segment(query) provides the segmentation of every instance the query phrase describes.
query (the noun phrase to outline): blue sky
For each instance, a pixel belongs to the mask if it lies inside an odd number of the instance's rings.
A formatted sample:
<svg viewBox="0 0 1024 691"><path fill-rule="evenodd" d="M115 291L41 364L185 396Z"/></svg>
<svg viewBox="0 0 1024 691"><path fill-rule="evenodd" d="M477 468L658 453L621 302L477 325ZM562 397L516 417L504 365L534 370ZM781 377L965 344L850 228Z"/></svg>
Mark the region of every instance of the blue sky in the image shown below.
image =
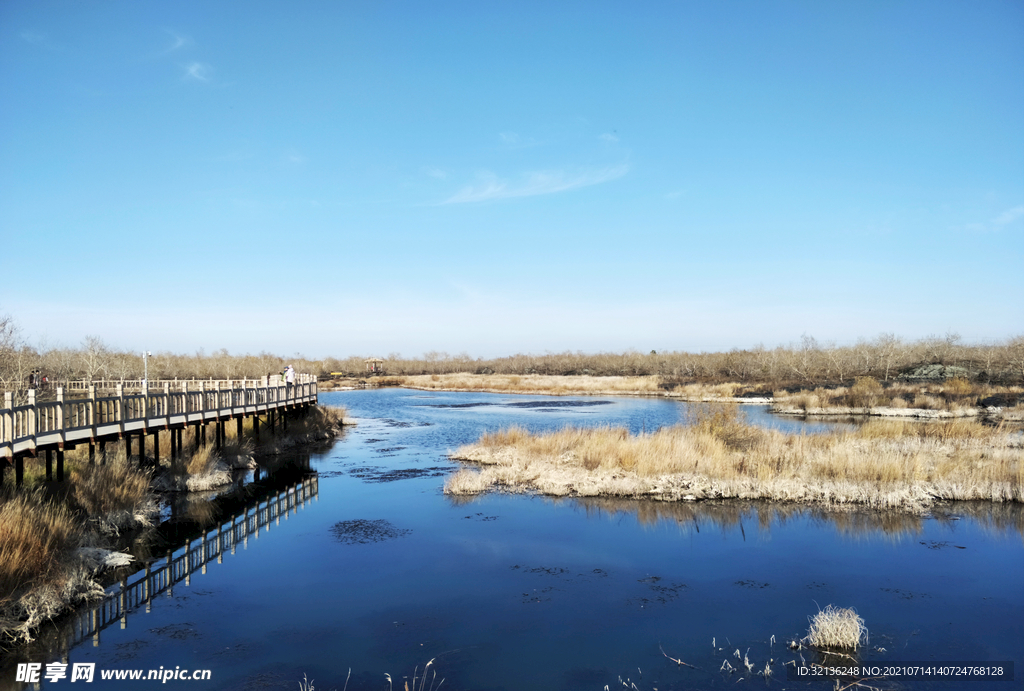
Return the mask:
<svg viewBox="0 0 1024 691"><path fill-rule="evenodd" d="M34 343L76 345L88 334L127 349L299 353L311 356L442 351L483 356L566 350L712 350L791 343L805 334L842 344L889 331L910 339L956 331L971 343L1024 334L1024 6L1018 1L625 3L63 2L8 0L0 4L0 249L5 257L0 304Z"/></svg>

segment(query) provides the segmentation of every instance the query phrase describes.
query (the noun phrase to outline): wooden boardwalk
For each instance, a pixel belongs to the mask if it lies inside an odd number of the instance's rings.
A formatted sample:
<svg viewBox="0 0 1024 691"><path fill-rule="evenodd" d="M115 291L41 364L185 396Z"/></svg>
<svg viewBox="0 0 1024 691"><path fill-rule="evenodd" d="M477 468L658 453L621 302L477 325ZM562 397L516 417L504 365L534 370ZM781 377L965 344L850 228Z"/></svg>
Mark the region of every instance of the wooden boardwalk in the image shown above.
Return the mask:
<svg viewBox="0 0 1024 691"><path fill-rule="evenodd" d="M274 427L282 415L317 404L318 388L316 376L297 375L294 385L284 384L277 376L256 380L227 380L135 382L70 382L56 389L56 400L37 401L37 391L28 390L26 403L15 406L12 392L5 393L0 414L0 484L6 465L15 464L16 483L21 484L24 457L46 452L49 478L52 452L57 453L57 480L63 480L63 452L80 444L89 444L91 460L95 452L95 446L122 439L126 441L126 454L130 457L133 437L138 439L139 457L145 456L145 436L153 435L153 456L159 461L159 431L171 431L171 457L175 457L183 446L182 431L189 426L194 426L197 446L205 442L206 425L214 422L217 447L224 441L224 423L234 419L240 433L244 418L253 416L258 439L260 415L267 416L266 423Z"/></svg>

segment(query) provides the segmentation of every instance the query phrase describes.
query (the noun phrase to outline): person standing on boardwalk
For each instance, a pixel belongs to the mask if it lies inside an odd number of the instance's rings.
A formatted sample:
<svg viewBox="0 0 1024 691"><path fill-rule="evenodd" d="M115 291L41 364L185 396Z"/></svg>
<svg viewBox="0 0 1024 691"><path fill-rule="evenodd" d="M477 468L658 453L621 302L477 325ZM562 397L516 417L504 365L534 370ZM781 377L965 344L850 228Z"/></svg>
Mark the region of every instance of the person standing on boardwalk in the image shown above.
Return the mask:
<svg viewBox="0 0 1024 691"><path fill-rule="evenodd" d="M293 368L291 365L287 365L284 372L286 384L289 389L294 385L295 377L295 373Z"/></svg>

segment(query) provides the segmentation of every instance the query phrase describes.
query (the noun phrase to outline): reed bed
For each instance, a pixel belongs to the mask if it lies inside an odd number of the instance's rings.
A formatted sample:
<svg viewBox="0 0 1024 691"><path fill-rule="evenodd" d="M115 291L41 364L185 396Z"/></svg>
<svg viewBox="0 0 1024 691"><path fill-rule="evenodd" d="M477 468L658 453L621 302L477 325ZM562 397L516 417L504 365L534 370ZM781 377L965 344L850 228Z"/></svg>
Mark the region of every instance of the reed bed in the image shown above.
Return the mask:
<svg viewBox="0 0 1024 691"><path fill-rule="evenodd" d="M382 383L390 385L426 390L443 391L467 391L559 395L591 395L658 394L663 392L660 378L656 376L607 376L599 377L584 375L513 375L453 373L449 374L418 375L387 377Z"/></svg>
<svg viewBox="0 0 1024 691"><path fill-rule="evenodd" d="M749 425L741 420L735 406L706 406L695 413L689 423L631 436L625 428L567 428L538 436L516 427L483 435L477 443L457 449L451 456L481 465L481 470L465 469L451 476L444 487L448 494L473 494L495 486L509 491L534 491L553 496L617 496L683 500L730 498L865 505L876 508L920 509L939 499L960 500L1023 501L1024 466L1021 435L968 420L912 425L899 421L873 421L854 431L812 436L788 434Z"/></svg>

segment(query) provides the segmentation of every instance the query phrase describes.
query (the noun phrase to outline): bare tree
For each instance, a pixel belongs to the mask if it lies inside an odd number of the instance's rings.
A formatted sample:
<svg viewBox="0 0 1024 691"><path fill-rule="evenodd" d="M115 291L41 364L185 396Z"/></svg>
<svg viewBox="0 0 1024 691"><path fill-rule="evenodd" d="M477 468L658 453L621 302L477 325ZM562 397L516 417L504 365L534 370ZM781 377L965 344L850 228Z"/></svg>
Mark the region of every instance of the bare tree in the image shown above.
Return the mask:
<svg viewBox="0 0 1024 691"><path fill-rule="evenodd" d="M884 333L879 335L875 342L875 347L881 367L884 369L884 376L883 381L888 381L890 376L890 371L896 362L902 341L892 333Z"/></svg>
<svg viewBox="0 0 1024 691"><path fill-rule="evenodd" d="M106 376L110 358L110 350L98 336L87 336L83 341L82 348L80 352L82 373L87 380L91 380L100 377Z"/></svg>
<svg viewBox="0 0 1024 691"><path fill-rule="evenodd" d="M1014 374L1024 380L1024 335L1012 339L1005 345L1006 360Z"/></svg>

